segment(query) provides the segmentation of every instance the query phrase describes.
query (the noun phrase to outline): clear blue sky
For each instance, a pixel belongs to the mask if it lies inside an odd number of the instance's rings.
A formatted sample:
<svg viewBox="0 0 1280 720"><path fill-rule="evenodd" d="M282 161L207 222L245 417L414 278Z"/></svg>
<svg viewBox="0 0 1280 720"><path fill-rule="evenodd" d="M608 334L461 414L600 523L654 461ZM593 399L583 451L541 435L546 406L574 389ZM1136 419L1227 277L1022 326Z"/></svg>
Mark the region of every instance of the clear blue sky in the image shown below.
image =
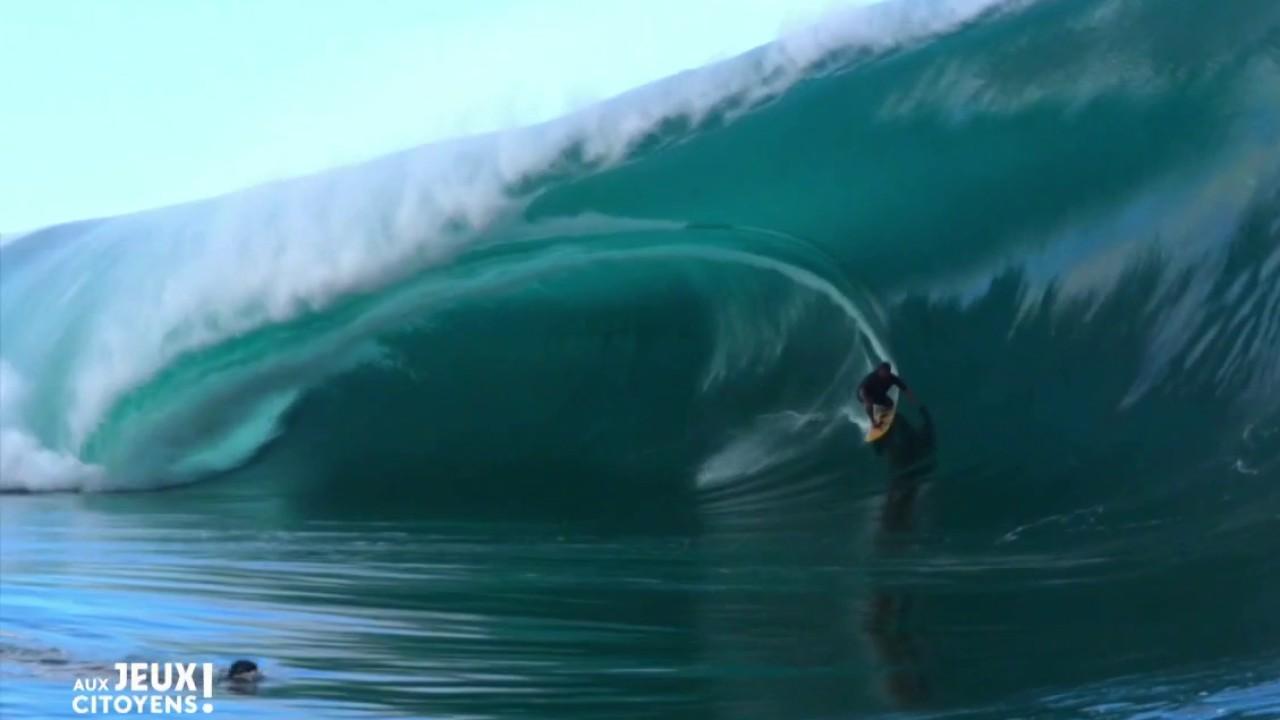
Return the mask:
<svg viewBox="0 0 1280 720"><path fill-rule="evenodd" d="M638 85L767 42L787 26L811 21L838 0L230 0L0 0L0 232L24 231L63 221L132 211L210 195L362 159L424 142L547 119Z"/></svg>

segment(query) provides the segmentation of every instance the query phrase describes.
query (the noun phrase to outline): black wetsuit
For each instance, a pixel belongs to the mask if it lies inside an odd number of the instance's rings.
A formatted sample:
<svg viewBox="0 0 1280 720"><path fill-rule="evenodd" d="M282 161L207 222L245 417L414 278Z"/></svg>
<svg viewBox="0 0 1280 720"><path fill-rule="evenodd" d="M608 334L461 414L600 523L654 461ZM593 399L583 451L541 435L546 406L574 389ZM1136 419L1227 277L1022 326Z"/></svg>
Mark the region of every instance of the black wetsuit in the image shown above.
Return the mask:
<svg viewBox="0 0 1280 720"><path fill-rule="evenodd" d="M883 377L876 371L872 371L862 382L859 387L859 392L861 399L874 405L890 408L895 405L888 395L888 391L895 386L906 392L908 386L897 376L891 373L887 377Z"/></svg>

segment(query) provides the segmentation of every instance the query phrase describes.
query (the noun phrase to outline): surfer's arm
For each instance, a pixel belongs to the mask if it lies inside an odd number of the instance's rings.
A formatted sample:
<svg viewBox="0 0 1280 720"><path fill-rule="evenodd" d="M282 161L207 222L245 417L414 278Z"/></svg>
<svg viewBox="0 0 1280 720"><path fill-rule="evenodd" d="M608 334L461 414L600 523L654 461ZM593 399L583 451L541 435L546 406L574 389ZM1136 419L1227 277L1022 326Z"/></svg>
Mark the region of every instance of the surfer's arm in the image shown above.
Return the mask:
<svg viewBox="0 0 1280 720"><path fill-rule="evenodd" d="M922 404L918 398L901 378L895 376L893 382L902 392L904 394L915 403Z"/></svg>

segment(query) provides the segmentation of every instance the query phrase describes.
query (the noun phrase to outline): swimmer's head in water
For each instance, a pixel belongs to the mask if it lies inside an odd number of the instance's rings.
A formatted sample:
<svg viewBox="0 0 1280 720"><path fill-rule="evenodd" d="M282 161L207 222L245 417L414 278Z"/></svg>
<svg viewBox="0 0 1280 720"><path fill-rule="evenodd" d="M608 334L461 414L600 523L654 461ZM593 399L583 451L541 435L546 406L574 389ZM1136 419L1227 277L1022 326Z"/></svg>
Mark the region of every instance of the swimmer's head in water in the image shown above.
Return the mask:
<svg viewBox="0 0 1280 720"><path fill-rule="evenodd" d="M232 681L241 682L253 682L261 679L261 674L256 663L250 660L242 659L232 663L227 673L227 679Z"/></svg>
<svg viewBox="0 0 1280 720"><path fill-rule="evenodd" d="M880 363L877 367L876 371L880 376L885 377L891 374L892 370L891 364L886 361Z"/></svg>

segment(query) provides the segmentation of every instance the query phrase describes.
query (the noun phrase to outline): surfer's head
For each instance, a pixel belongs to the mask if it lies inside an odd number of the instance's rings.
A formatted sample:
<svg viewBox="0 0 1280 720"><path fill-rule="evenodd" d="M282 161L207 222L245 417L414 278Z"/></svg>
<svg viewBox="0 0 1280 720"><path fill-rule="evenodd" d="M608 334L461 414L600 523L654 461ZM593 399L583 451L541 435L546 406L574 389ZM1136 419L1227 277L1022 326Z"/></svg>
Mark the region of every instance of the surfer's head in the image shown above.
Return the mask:
<svg viewBox="0 0 1280 720"><path fill-rule="evenodd" d="M883 377L889 376L892 372L892 368L890 363L886 361L879 363L876 369L877 374Z"/></svg>

